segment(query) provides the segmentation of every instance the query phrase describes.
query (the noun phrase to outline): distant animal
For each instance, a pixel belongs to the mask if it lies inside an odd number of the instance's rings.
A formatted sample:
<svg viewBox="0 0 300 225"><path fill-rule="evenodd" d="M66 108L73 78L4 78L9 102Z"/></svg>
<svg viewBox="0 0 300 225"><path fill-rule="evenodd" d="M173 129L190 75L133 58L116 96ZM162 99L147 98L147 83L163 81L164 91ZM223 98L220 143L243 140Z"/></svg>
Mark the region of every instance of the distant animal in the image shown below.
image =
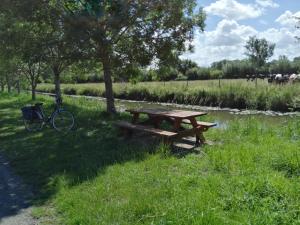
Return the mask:
<svg viewBox="0 0 300 225"><path fill-rule="evenodd" d="M290 76L286 74L285 75L279 74L277 74L274 79L275 83L278 84L284 84L288 82L289 80L289 78Z"/></svg>
<svg viewBox="0 0 300 225"><path fill-rule="evenodd" d="M276 75L277 74L269 74L268 79L268 83L273 83L275 79Z"/></svg>
<svg viewBox="0 0 300 225"><path fill-rule="evenodd" d="M246 75L247 81L254 81L255 79L255 75Z"/></svg>
<svg viewBox="0 0 300 225"><path fill-rule="evenodd" d="M289 78L289 82L291 83L300 82L300 74L296 75L298 74L292 74Z"/></svg>

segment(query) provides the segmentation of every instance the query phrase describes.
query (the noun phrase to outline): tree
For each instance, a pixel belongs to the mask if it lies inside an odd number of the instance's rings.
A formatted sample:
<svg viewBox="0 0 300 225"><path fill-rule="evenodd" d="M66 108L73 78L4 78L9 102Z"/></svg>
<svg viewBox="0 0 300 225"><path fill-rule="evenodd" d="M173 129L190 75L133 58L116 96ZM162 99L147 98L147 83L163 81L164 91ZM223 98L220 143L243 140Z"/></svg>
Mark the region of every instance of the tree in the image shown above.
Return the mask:
<svg viewBox="0 0 300 225"><path fill-rule="evenodd" d="M246 53L245 53L249 58L252 63L259 69L266 64L266 62L269 58L273 56L275 47L275 45L274 43L270 43L265 39L264 38L260 39L255 36L251 36L253 37L250 37L245 46L246 50ZM257 77L256 79L256 85L257 83Z"/></svg>
<svg viewBox="0 0 300 225"><path fill-rule="evenodd" d="M80 33L81 35L78 41L89 40L90 58L101 62L103 67L107 104L107 111L110 113L115 113L115 109L112 82L113 68L125 68L133 64L143 67L147 66L155 61L159 61L165 63L170 62L175 59L186 50L186 42L192 40L196 26L203 32L205 16L202 9L195 14L196 0L129 0L110 1L108 0L69 0L64 2L64 6L70 17L69 21L73 29Z"/></svg>
<svg viewBox="0 0 300 225"><path fill-rule="evenodd" d="M297 72L297 68L295 64L294 66L286 56L279 56L279 59L272 62L272 63L269 70L272 73L289 74L295 73Z"/></svg>
<svg viewBox="0 0 300 225"><path fill-rule="evenodd" d="M20 48L22 52L28 56L28 50L32 52L33 48L38 48L43 56L42 58L43 62L47 64L52 71L54 76L55 90L56 95L60 98L61 94L60 83L60 76L62 72L72 64L80 59L83 55L81 51L85 49L78 46L85 44L82 40L77 42L79 39L80 32L70 31L67 26L67 19L63 5L63 0L47 0L43 1L37 0L30 0L26 1L20 0L3 0L0 5L0 9L6 20L13 17L17 24L20 24L25 33L35 34L34 38L25 40L29 41L24 45L29 48ZM40 58L27 57L27 63L30 68L27 68L27 72L34 70L39 71L41 63ZM31 73L30 77L33 78Z"/></svg>
<svg viewBox="0 0 300 225"><path fill-rule="evenodd" d="M186 59L184 60L179 60L177 64L177 68L179 72L180 72L185 76L186 76L186 72L191 69L193 68L197 68L198 67L197 63L192 61L193 60Z"/></svg>
<svg viewBox="0 0 300 225"><path fill-rule="evenodd" d="M13 35L15 34L15 19L7 16L1 12L0 15L0 56L1 78L1 85L4 90L4 83L6 84L8 92L11 92L12 86L13 88L14 83L18 77L18 66L19 58L16 53L16 49L15 45L20 39L21 38L17 35Z"/></svg>

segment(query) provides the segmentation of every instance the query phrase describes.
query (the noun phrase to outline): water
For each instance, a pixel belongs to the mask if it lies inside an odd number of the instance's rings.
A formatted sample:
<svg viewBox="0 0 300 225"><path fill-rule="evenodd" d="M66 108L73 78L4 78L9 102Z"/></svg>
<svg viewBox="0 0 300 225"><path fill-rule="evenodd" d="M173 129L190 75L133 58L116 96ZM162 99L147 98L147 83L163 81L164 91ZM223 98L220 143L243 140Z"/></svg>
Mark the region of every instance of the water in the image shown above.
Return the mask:
<svg viewBox="0 0 300 225"><path fill-rule="evenodd" d="M116 99L115 101L116 105L118 111L123 112L127 109L134 108L153 108L180 109L196 111L202 111L208 113L208 117L207 121L217 123L217 127L222 128L226 128L228 123L233 120L240 119L254 118L259 121L264 122L268 124L281 124L283 125L296 119L300 119L300 112L290 113L283 113L271 111L244 110L233 109L227 108L209 107L193 105L183 105L171 103L158 103L141 101L137 101ZM84 98L92 100L105 101L105 98L88 96L84 96L64 95L66 96L76 98ZM38 94L52 95L53 94L42 93Z"/></svg>
<svg viewBox="0 0 300 225"><path fill-rule="evenodd" d="M208 112L208 121L217 123L219 128L226 128L227 126L226 124L231 121L237 119L241 119L254 118L262 122L273 124L279 123L280 124L285 124L295 119L300 119L300 112L294 113L284 113L269 111L246 110L230 109L223 109L215 107L207 107L191 105L183 105L167 103L159 103L136 101L120 100L116 100L116 106L118 111L123 112L127 109L132 108L157 108L178 109Z"/></svg>

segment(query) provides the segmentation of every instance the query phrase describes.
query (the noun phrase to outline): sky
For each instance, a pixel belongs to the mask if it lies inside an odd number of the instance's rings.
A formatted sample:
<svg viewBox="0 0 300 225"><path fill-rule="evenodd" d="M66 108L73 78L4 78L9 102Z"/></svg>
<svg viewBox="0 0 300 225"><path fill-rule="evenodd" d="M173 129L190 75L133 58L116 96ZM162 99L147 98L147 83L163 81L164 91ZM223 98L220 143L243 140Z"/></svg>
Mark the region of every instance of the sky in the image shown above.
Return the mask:
<svg viewBox="0 0 300 225"><path fill-rule="evenodd" d="M193 53L185 53L182 58L190 59L196 62L201 66L209 66L213 62L225 59L242 59L246 58L245 53L245 45L250 36L256 36L260 38L264 38L271 42L276 44L274 55L271 59L275 59L282 55L284 55L291 59L300 55L300 43L295 37L300 35L300 29L296 29L297 23L295 17L300 17L300 0L198 0L199 7L203 7L207 15L205 32L196 31L193 43L195 48Z"/></svg>

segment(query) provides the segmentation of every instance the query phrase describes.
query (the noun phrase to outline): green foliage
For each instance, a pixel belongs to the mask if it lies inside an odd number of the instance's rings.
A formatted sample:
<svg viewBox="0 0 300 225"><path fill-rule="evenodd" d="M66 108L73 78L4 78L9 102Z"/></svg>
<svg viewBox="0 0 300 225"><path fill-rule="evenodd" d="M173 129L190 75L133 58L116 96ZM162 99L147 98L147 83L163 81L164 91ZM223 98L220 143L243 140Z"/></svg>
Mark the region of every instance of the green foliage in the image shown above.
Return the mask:
<svg viewBox="0 0 300 225"><path fill-rule="evenodd" d="M278 60L273 61L270 67L269 71L274 74L277 73L284 74L288 74L297 73L297 69L289 59L285 56L280 56Z"/></svg>
<svg viewBox="0 0 300 225"><path fill-rule="evenodd" d="M160 81L166 81L175 80L179 75L179 71L176 69L172 67L165 66L161 66L157 71L157 74Z"/></svg>
<svg viewBox="0 0 300 225"><path fill-rule="evenodd" d="M193 68L197 68L198 67L197 63L194 62L190 60L179 60L178 65L177 63L177 68L179 72L180 72L184 75L186 75L187 71Z"/></svg>
<svg viewBox="0 0 300 225"><path fill-rule="evenodd" d="M191 69L189 69L186 73L186 77L187 75L188 80L203 80L210 79L210 70L209 68L199 67L195 67Z"/></svg>
<svg viewBox="0 0 300 225"><path fill-rule="evenodd" d="M177 81L184 81L189 79L184 75L180 73L177 77L176 80Z"/></svg>
<svg viewBox="0 0 300 225"><path fill-rule="evenodd" d="M235 60L233 61L227 61L224 65L223 63L222 71L225 79L226 78L245 78L247 74L248 75L251 75L255 73L256 69L254 65L247 60Z"/></svg>
<svg viewBox="0 0 300 225"><path fill-rule="evenodd" d="M212 69L210 72L210 78L213 79L217 79L222 78L223 74L223 71L221 70L216 69Z"/></svg>

